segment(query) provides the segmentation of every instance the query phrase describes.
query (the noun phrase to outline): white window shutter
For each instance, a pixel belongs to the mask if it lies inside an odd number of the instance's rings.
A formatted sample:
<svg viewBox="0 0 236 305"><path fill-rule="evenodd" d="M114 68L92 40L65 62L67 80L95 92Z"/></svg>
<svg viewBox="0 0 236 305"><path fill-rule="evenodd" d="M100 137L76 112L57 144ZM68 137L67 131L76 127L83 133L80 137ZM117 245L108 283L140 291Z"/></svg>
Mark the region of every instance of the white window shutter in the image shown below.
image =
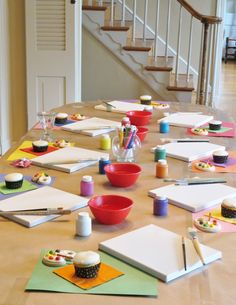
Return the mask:
<svg viewBox="0 0 236 305"><path fill-rule="evenodd" d="M28 128L31 128L37 120L37 112L42 111L46 111L65 104L80 101L81 95L81 1L76 1L73 5L70 0L25 0L26 32L27 77L27 95L28 117Z"/></svg>

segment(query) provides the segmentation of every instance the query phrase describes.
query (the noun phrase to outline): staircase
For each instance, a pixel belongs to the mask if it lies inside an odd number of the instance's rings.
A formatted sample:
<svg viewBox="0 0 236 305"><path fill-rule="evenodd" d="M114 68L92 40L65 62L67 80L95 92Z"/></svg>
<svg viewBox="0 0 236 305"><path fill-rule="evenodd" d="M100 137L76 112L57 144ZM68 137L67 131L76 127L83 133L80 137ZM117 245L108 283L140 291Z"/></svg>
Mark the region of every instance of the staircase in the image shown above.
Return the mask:
<svg viewBox="0 0 236 305"><path fill-rule="evenodd" d="M221 21L219 17L206 16L202 15L197 12L184 0L157 0L155 18L155 28L154 32L147 24L149 7L148 0L140 1L144 4L143 15L143 20L137 14L137 5L136 0L131 1L133 5L132 8L127 5L125 0L95 1L88 0L83 2L83 27L87 30L117 57L121 61L129 67L134 73L160 96L163 100L187 102L188 103L193 102L206 105L211 105L212 101L212 95L214 84L214 72L215 50L217 43L218 25ZM191 66L191 57L193 37L192 30L195 20L199 21L200 25L200 36L199 50L194 49L194 52L199 52L198 68ZM171 45L169 38L171 29L171 13L177 9L178 14L177 23L174 29L177 39L176 48ZM187 50L183 50L183 45L186 44L186 37L184 37L185 43L183 43L183 29L182 25L187 23L183 19L183 11L188 13L190 21L188 33L188 37ZM161 13L166 12L166 18L165 22L166 26L164 36L159 29Z"/></svg>

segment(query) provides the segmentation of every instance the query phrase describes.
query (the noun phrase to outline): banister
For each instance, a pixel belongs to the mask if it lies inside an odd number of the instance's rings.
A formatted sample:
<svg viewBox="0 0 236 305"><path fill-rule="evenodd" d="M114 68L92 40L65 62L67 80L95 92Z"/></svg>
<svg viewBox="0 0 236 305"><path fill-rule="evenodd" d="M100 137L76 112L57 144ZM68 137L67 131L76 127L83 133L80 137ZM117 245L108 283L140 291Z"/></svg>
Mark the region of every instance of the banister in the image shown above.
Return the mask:
<svg viewBox="0 0 236 305"><path fill-rule="evenodd" d="M205 23L212 24L220 23L222 22L222 18L214 16L210 16L201 14L197 11L188 3L184 0L177 0L192 16L201 21L201 23Z"/></svg>

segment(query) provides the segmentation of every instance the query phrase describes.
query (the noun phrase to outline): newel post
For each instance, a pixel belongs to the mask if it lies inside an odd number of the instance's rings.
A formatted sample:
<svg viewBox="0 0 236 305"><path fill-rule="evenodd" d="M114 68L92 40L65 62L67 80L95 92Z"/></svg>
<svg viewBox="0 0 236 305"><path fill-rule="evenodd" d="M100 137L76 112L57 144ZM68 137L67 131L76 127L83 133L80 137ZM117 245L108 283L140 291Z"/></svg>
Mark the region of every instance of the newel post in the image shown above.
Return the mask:
<svg viewBox="0 0 236 305"><path fill-rule="evenodd" d="M201 73L200 84L199 97L199 101L197 102L201 105L205 105L205 99L204 94L205 88L206 70L207 51L208 32L209 30L209 23L204 23L204 29L202 49L202 58L201 71L198 72Z"/></svg>

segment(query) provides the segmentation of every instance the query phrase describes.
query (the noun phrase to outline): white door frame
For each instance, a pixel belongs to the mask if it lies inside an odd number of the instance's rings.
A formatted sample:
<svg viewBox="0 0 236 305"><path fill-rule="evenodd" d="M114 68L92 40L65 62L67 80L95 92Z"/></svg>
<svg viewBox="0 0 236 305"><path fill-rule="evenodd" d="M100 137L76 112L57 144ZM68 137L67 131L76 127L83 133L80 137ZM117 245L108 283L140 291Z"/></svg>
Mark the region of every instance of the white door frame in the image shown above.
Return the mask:
<svg viewBox="0 0 236 305"><path fill-rule="evenodd" d="M10 83L9 78L9 46L8 23L8 6L7 4L8 0L0 0L0 154L5 153L10 147L11 143L11 139L10 134L11 134L10 127L10 100L9 87Z"/></svg>

